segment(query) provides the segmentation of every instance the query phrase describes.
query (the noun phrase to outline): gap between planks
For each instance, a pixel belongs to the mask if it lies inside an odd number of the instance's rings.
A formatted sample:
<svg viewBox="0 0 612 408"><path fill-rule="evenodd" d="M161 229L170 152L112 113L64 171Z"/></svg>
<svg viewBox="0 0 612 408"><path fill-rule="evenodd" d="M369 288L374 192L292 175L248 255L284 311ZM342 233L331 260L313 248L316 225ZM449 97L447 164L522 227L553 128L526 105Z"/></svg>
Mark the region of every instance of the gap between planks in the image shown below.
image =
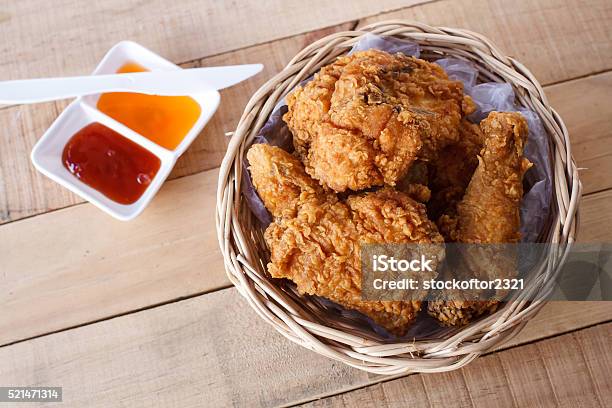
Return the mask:
<svg viewBox="0 0 612 408"><path fill-rule="evenodd" d="M124 316L149 310L198 297L217 291L227 289L233 286L229 283L222 284L217 287L211 287L204 290L187 295L181 296L145 306L128 310L127 311L109 315L101 318L80 323L55 330L53 330L28 337L4 343L0 343L0 348L42 337L81 327L90 325ZM608 191L612 192L611 189L609 189L588 194L582 197L596 196L598 199L602 192ZM587 326L569 331L579 330L583 328L607 322L608 321L596 323ZM612 196L608 199L612 200Z"/></svg>
<svg viewBox="0 0 612 408"><path fill-rule="evenodd" d="M348 8L343 2L284 0L265 0L236 3L210 0L184 0L172 3L162 0L144 2L136 0L108 0L102 3L79 3L74 0L59 0L41 7L40 0L24 0L3 6L3 17L0 26L0 38L5 38L8 45L2 50L4 58L0 63L0 76L18 78L23 75L42 76L72 75L92 68L104 52L117 42L127 39L139 42L174 61L189 61L228 52L351 21L369 16L422 4L428 0L388 0L377 2L366 0L353 0ZM11 38L19 38L20 48L11 47ZM47 36L48 32L55 32L55 36Z"/></svg>
<svg viewBox="0 0 612 408"><path fill-rule="evenodd" d="M329 25L315 28L305 29L302 31L296 30L288 32L283 35L266 39L256 42L245 44L229 49L219 49L211 53L179 62L174 62L178 65L187 68L194 66L199 66L203 61L217 57L246 50L247 49L280 41L306 34L319 31L324 31L335 28L341 28L346 25L348 30L354 30L358 25L362 18L372 18L382 14L419 6L428 3L433 3L445 0L414 0L409 5L398 3L386 9L382 7L371 14L367 15L354 14L357 18L342 20L342 18L328 21ZM0 105L0 111L10 108L21 106L23 104L10 104ZM108 49L101 49L97 51L101 56ZM384 4L384 2L373 3L368 1L369 4ZM93 65L89 68L93 71ZM86 75L83 72L79 75ZM74 73L70 75L78 75Z"/></svg>
<svg viewBox="0 0 612 408"><path fill-rule="evenodd" d="M312 36L312 42L325 35L346 30L354 30L359 24L359 20L352 20L316 29L308 32L298 33L288 36L261 42L230 50L221 53L204 56L185 61L177 62L172 62L184 69L195 68L210 66L217 66L206 61L226 60L228 56L240 53L247 52L252 49L280 42L289 41L305 36ZM28 104L0 104L0 112L12 108L16 108ZM72 101L57 100L51 103L67 104ZM445 0L423 0L423 2L431 3ZM422 4L418 3L411 7Z"/></svg>
<svg viewBox="0 0 612 408"><path fill-rule="evenodd" d="M162 302L160 303L156 303L159 304L163 304L161 303L165 304L169 302ZM187 297L192 297L195 295L190 295ZM175 299L179 298L183 298L180 296L179 296L176 298ZM219 286L219 288L224 287L223 285L221 286ZM199 177L201 176L196 176ZM103 320L105 319L100 319ZM208 292L207 290L206 292ZM172 302L171 300L170 302ZM605 173L604 174L605 176Z"/></svg>

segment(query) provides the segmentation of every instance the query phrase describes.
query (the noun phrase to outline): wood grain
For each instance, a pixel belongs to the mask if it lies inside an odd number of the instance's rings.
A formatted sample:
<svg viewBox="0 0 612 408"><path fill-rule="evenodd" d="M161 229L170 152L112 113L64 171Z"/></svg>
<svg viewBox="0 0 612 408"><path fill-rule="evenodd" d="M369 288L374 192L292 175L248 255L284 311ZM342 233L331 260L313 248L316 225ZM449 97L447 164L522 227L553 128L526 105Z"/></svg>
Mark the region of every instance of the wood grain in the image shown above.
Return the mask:
<svg viewBox="0 0 612 408"><path fill-rule="evenodd" d="M581 212L580 225L577 239L581 242L610 242L610 234L612 223L612 212L603 209L612 203L612 191L608 190L600 193L590 195L584 198L581 204Z"/></svg>
<svg viewBox="0 0 612 408"><path fill-rule="evenodd" d="M0 302L2 309L0 316L0 343L5 343L44 332L58 329L199 293L217 289L228 285L214 227L214 199L218 172L214 170L188 178L178 179L163 186L158 197L145 214L129 224L105 216L92 205L81 205L3 226L0 230Z"/></svg>
<svg viewBox="0 0 612 408"><path fill-rule="evenodd" d="M612 318L612 302L608 301L595 301L591 302L569 301L550 301L533 317L520 333L520 335L504 344L500 348L512 347L523 343L526 338L532 340L549 337L562 333L590 326L598 323L610 321ZM579 325L575 322L581 322Z"/></svg>
<svg viewBox="0 0 612 408"><path fill-rule="evenodd" d="M212 170L168 182L144 214L130 224L115 221L89 204L80 205L5 225L0 228L0 276L0 302L5 313L0 314L0 344L3 344L118 314L228 286L214 230L214 215L217 171ZM612 190L587 196L583 201L579 241L609 242L612 238ZM590 154L598 154L595 141ZM606 149L603 143L599 150Z"/></svg>
<svg viewBox="0 0 612 408"><path fill-rule="evenodd" d="M453 406L457 406L462 407L471 405L471 396L461 372L457 370L454 371L444 372L434 376L423 376L421 379L426 390L436 390L432 392L427 392L428 400L432 406L444 407ZM393 407L402 401L396 399L394 394L389 399ZM392 391L388 386L386 391Z"/></svg>
<svg viewBox="0 0 612 408"><path fill-rule="evenodd" d="M38 385L51 383L63 386L65 402L72 406L223 406L275 406L302 402L384 381L384 377L370 375L309 351L288 341L257 317L233 287L194 298L115 318L0 348L0 383ZM552 311L550 319L559 326L563 320L570 331L588 324L593 315L605 313L610 317L610 303L585 302L582 319L568 321L562 310ZM451 400L454 391L449 388L442 397L438 391L429 397L440 401ZM516 337L517 345L538 340L541 336L527 337L527 331ZM426 382L428 390L442 387L432 375L432 383ZM453 373L443 376L453 378L453 384L460 384L462 380ZM545 326L546 322L534 319L529 325ZM594 344L607 344L605 337ZM470 401L463 393L462 401ZM532 355L533 351L518 355Z"/></svg>
<svg viewBox="0 0 612 408"><path fill-rule="evenodd" d="M563 119L568 127L573 153L580 168L580 178L584 186L583 195L612 188L612 124L612 72L607 73L547 87L546 92L551 104Z"/></svg>
<svg viewBox="0 0 612 408"><path fill-rule="evenodd" d="M43 176L35 170L30 160L30 152L37 140L51 124L67 104L62 102L37 105L26 105L0 111L0 120L2 132L0 155L0 222L15 220L83 202L83 200L58 184Z"/></svg>
<svg viewBox="0 0 612 408"><path fill-rule="evenodd" d="M100 3L83 0L55 0L51 3L37 0L5 1L1 7L0 30L0 79L15 79L27 77L57 76L89 73L109 48L119 41L128 39L138 42L173 61L186 62L354 20L382 12L420 3L424 0L387 0L380 2L365 0L353 0L348 8L343 2L331 2L323 0L312 0L307 2L276 0L263 0L255 2L235 2L206 0L152 1L130 0L106 0Z"/></svg>
<svg viewBox="0 0 612 408"><path fill-rule="evenodd" d="M612 389L612 376L610 376L610 367L612 367L612 357L609 351L612 337L609 332L607 337L595 336L591 336L588 330L576 332L575 337L588 369L589 374L595 389L598 399L602 406L606 406L606 401L604 398ZM607 397L608 402L611 399Z"/></svg>
<svg viewBox="0 0 612 408"><path fill-rule="evenodd" d="M563 0L513 1L511 7L506 0L463 0L438 2L422 5L413 9L403 9L366 18L360 21L359 27L378 21L393 19L410 19L433 25L465 28L484 35L500 48L503 52L516 58L529 68L542 84L548 84L608 70L612 67L612 26L606 22L612 20L612 3L606 0L595 0L583 1Z"/></svg>
<svg viewBox="0 0 612 408"><path fill-rule="evenodd" d="M350 392L315 401L300 406L309 408L322 407L330 408L343 407L377 407L396 408L412 406L427 407L517 407L604 407L612 396L612 387L596 388L603 378L596 378L588 365L600 359L601 345L606 343L609 347L612 336L612 324L608 323L482 357L457 371L425 375L414 375L370 386ZM609 369L611 362L608 353L604 353L606 362L598 365ZM581 347L586 341L588 346Z"/></svg>
<svg viewBox="0 0 612 408"><path fill-rule="evenodd" d="M559 402L555 394L555 389L549 378L546 368L538 351L536 346L531 345L521 348L511 349L504 353L499 353L498 356L502 368L509 384L509 387L517 406L534 406L547 407L558 406ZM528 355L525 355L525 351L532 352Z"/></svg>
<svg viewBox="0 0 612 408"><path fill-rule="evenodd" d="M585 406L590 407L599 406L603 407L595 388L585 360L584 354L575 338L562 338L558 337L547 341L535 343L533 352L539 355L545 368L556 398L560 407L568 407ZM612 325L603 325L600 335L607 335L608 341L612 338ZM604 397L607 402L612 394L605 393ZM591 353L595 350L589 350ZM591 358L596 356L590 355Z"/></svg>
<svg viewBox="0 0 612 408"><path fill-rule="evenodd" d="M594 1L592 6L576 11L576 5L552 1L541 2L517 1L515 7L501 7L498 2L470 0L465 9L474 10L475 16L466 15L461 2L437 2L403 10L385 17L392 18L415 18L425 22L474 29L490 37L504 50L514 55L536 73L542 84L564 81L600 70L612 69L612 41L602 40L612 37L612 27L607 22L610 13L606 2ZM27 159L34 144L52 122L65 103L15 107L0 110L0 125L5 136L0 154L0 224L83 202L79 198L37 173ZM228 141L225 134L234 129L250 96L262 83L276 73L303 47L316 39L333 32L349 29L349 23L190 62L183 66L217 65L256 62L265 62L265 70L257 76L235 87L222 91L222 104L211 122L178 162L170 178L185 176L216 167L221 163ZM584 136L584 145L575 147L575 154L581 166L581 157L589 157L589 161L584 163L585 188L587 192L598 191L611 186L605 172L610 169L610 147L601 152L591 141L612 137L611 125L612 95L609 91L612 76L596 75L592 80L577 82L570 89L563 84L550 87L550 99L553 106L559 110L569 126L572 136L578 133ZM598 48L586 58L580 57L585 51L584 43ZM563 29L555 25L553 21L564 21ZM573 13L578 17L565 21L569 13ZM598 154L589 156L594 148ZM509 30L516 31L511 35L507 35Z"/></svg>

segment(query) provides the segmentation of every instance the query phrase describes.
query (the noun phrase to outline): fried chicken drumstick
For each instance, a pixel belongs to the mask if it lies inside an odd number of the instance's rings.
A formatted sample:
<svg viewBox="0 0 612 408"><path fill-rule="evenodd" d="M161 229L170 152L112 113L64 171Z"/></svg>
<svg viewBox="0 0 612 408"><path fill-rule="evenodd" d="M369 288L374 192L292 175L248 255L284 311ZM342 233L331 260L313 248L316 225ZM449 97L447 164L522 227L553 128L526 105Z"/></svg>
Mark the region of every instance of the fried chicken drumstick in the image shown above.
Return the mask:
<svg viewBox="0 0 612 408"><path fill-rule="evenodd" d="M398 53L393 55L379 50L367 50L339 58L336 62L324 67L305 86L296 88L287 98L288 111L283 118L292 132L296 154L304 164L307 173L322 184L338 192L349 190L356 191L383 184L393 186L404 176L415 159L431 160L436 157L438 151L458 138L461 117L473 111L474 106L469 96L464 96L462 82L450 80L442 68L436 64Z"/></svg>
<svg viewBox="0 0 612 408"><path fill-rule="evenodd" d="M273 278L288 278L296 284L300 293L325 297L347 308L361 312L392 333L402 335L415 318L421 306L420 301L361 301L361 270L360 243L443 243L442 238L433 222L428 219L425 206L402 193L387 188L374 192L350 196L342 202L332 193L321 188L318 183L307 175L301 162L292 155L279 148L261 144L251 146L247 156L253 183L264 204L274 217L274 221L265 232L265 239L271 253L268 271Z"/></svg>
<svg viewBox="0 0 612 408"><path fill-rule="evenodd" d="M493 112L479 125L485 142L478 158L478 165L470 181L465 194L456 207L456 217L445 215L442 220L450 234L458 243L477 244L516 243L520 238L520 201L523 195L522 177L531 164L523 155L524 146L528 132L527 123L519 113L503 113ZM500 301L495 300L484 301L462 300L463 293L446 293L444 298L453 300L428 302L428 312L444 324L451 325L462 325L487 312L495 311ZM473 277L483 280L512 277L517 271L511 259L495 258L495 263L479 262L477 255L467 260L467 269ZM473 255L483 250L482 246L474 249Z"/></svg>

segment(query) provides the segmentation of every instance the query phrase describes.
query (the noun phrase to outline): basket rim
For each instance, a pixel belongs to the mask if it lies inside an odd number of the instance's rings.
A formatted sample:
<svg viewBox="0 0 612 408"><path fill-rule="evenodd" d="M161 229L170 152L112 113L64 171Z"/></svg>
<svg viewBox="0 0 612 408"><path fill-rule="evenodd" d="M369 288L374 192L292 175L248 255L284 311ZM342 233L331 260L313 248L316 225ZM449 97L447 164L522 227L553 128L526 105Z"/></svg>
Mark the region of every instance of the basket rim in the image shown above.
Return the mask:
<svg viewBox="0 0 612 408"><path fill-rule="evenodd" d="M431 52L443 51L476 61L491 76L511 83L520 102L536 112L542 121L550 142L553 180L553 200L550 225L545 234L547 242L573 244L578 229L580 196L582 188L576 164L572 156L568 131L560 116L549 104L543 89L533 74L520 62L504 54L485 36L468 30L433 26L407 20L392 20L375 23L355 30L335 33L320 39L305 47L279 72L257 90L247 104L229 144L220 169L217 193L216 224L218 238L228 278L255 311L285 337L309 349L368 372L393 375L415 372L440 372L460 368L481 354L514 337L526 323L543 306L544 301L519 301L509 303L496 312L466 326L450 337L445 339L390 342L382 342L354 332L349 332L310 320L301 313L302 306L270 281L262 273L255 244L248 235L253 222L251 214L245 214L246 222L238 219L244 209L241 197L242 158L247 147L265 122L275 105L302 80L339 55L343 54L364 35L374 34L412 40ZM569 246L564 251L548 257L543 273L553 274L562 264Z"/></svg>

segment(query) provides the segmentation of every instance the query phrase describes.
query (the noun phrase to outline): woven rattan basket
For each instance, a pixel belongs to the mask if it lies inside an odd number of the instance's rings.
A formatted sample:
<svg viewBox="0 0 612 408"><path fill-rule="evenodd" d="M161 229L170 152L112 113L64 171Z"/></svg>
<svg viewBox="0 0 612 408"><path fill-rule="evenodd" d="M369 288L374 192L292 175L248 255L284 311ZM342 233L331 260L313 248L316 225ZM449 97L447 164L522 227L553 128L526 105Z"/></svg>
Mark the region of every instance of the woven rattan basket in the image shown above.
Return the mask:
<svg viewBox="0 0 612 408"><path fill-rule="evenodd" d="M550 107L541 85L522 64L505 55L484 36L465 30L435 27L407 21L388 21L371 25L358 30L332 34L308 46L292 59L286 67L258 90L248 103L230 143L220 171L217 200L217 225L219 241L229 279L257 313L287 338L309 349L357 368L380 374L396 375L411 372L437 372L457 369L516 335L525 324L542 306L544 302L519 300L507 303L502 309L455 332L445 338L393 343L377 337L375 333L349 325L326 311L325 307L306 297L300 297L288 286L279 285L267 276L265 265L267 251L262 232L241 194L242 163L245 152L277 103L301 81L349 50L361 37L369 33L406 39L419 44L422 51L421 58L451 56L468 60L477 65L482 80L509 83L513 86L519 104L531 109L539 115L550 139L554 196L550 219L542 238L544 242L565 244L573 242L578 224L578 206L581 188L575 164L571 154L568 132L559 115ZM539 271L540 285L532 290L543 292L547 290L546 283L562 264L566 250L549 253Z"/></svg>

